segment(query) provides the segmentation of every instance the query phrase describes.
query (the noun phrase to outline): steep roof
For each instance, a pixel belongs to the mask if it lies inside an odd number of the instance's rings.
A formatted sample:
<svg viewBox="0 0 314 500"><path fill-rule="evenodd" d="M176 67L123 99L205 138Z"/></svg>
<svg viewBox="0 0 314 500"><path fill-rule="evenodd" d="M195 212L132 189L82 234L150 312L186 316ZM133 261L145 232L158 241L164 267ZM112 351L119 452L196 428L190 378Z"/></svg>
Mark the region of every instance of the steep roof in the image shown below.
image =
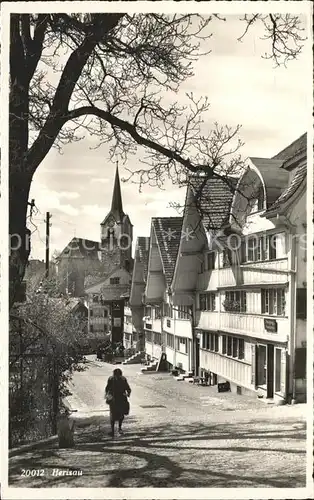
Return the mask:
<svg viewBox="0 0 314 500"><path fill-rule="evenodd" d="M307 134L305 133L290 145L275 156L274 158L280 158L282 161L282 169L291 169L292 166L295 167L295 171L291 181L282 192L280 195L268 209L265 214L266 216L274 211L278 212L283 206L297 191L305 181L307 174L307 164L306 160L307 152Z"/></svg>
<svg viewBox="0 0 314 500"><path fill-rule="evenodd" d="M290 159L295 157L301 152L306 151L307 143L307 133L304 133L304 134L294 141L288 146L281 151L272 158L274 159L283 160L284 163L287 163Z"/></svg>
<svg viewBox="0 0 314 500"><path fill-rule="evenodd" d="M63 250L56 260L60 260L59 259L64 256L71 257L87 257L98 260L98 254L100 243L92 240L74 237Z"/></svg>
<svg viewBox="0 0 314 500"><path fill-rule="evenodd" d="M265 185L266 193L267 208L270 207L281 194L288 184L289 178L289 173L285 169L281 168L283 163L283 159L270 159L266 158L250 157L250 159L254 165L255 165L263 179Z"/></svg>
<svg viewBox="0 0 314 500"><path fill-rule="evenodd" d="M238 179L231 177L228 178L228 185L223 179L217 178L210 178L206 180L199 177L190 177L190 185L193 193L196 200L196 204L203 222L205 229L219 230L229 219L230 211L234 190L237 184Z"/></svg>
<svg viewBox="0 0 314 500"><path fill-rule="evenodd" d="M143 264L144 270L144 280L146 281L147 277L148 269L149 249L150 245L150 237L138 237L136 243L136 258Z"/></svg>
<svg viewBox="0 0 314 500"><path fill-rule="evenodd" d="M125 215L123 210L121 190L119 174L118 166L117 165L116 170L114 185L113 190L111 207L110 211L105 218L101 224L102 225L106 224L106 223L110 216L114 216L113 217L117 222L121 222L123 219Z"/></svg>
<svg viewBox="0 0 314 500"><path fill-rule="evenodd" d="M181 236L183 217L157 217L152 219L152 225L154 229L160 253L167 285L170 286L171 284L176 262Z"/></svg>
<svg viewBox="0 0 314 500"><path fill-rule="evenodd" d="M303 164L297 167L293 178L290 184L282 193L274 203L270 206L266 212L266 215L274 211L278 212L283 205L295 194L306 178L307 172L307 164Z"/></svg>

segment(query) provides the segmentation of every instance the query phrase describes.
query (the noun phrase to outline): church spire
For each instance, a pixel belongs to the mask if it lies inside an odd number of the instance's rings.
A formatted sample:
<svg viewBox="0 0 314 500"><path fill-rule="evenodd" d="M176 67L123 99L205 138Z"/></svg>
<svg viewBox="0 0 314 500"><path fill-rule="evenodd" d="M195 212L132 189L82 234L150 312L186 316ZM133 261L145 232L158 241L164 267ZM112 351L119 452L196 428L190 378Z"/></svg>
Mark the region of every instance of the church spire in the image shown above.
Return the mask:
<svg viewBox="0 0 314 500"><path fill-rule="evenodd" d="M120 220L124 214L122 204L122 200L120 184L118 165L118 162L117 162L115 178L114 185L112 200L111 209L111 213L115 216L116 220Z"/></svg>

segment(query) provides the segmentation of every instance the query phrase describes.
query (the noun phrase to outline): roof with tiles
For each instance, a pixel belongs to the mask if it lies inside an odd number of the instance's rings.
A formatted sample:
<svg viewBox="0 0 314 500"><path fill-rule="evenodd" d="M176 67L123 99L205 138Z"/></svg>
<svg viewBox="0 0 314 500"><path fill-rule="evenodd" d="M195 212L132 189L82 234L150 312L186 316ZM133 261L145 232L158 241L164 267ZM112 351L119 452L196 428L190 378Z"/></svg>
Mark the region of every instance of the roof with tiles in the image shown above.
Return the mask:
<svg viewBox="0 0 314 500"><path fill-rule="evenodd" d="M283 205L295 194L306 178L307 172L307 164L304 164L297 167L293 178L290 184L282 193L278 198L269 208L266 212L266 214L274 211L278 212Z"/></svg>
<svg viewBox="0 0 314 500"><path fill-rule="evenodd" d="M282 169L289 169L292 165L296 166L294 175L291 182L269 208L266 213L266 215L274 211L278 212L289 199L294 195L304 182L306 178L307 172L306 153L307 155L307 134L305 133L290 145L275 156L274 158L283 160Z"/></svg>
<svg viewBox="0 0 314 500"><path fill-rule="evenodd" d="M233 195L238 179L231 177L228 178L228 184L223 180L219 178L211 178L206 180L199 177L191 177L190 182L191 187L196 200L197 207L200 213L205 229L219 230L224 224L228 223Z"/></svg>
<svg viewBox="0 0 314 500"><path fill-rule="evenodd" d="M171 284L175 267L181 236L183 217L169 217L159 218L152 218L152 223L155 233L160 253L167 285L170 286Z"/></svg>
<svg viewBox="0 0 314 500"><path fill-rule="evenodd" d="M278 160L283 160L285 164L289 160L295 157L300 153L306 151L307 145L307 133L305 133L297 139L288 146L273 157L273 159ZM285 167L284 163L282 167Z"/></svg>
<svg viewBox="0 0 314 500"><path fill-rule="evenodd" d="M59 256L57 260L64 256L71 257L90 257L98 260L98 254L100 243L92 240L74 237L68 244L64 249Z"/></svg>
<svg viewBox="0 0 314 500"><path fill-rule="evenodd" d="M136 247L136 255L139 261L143 264L144 270L144 280L145 282L147 278L148 268L149 253L150 243L150 237L139 237L137 238Z"/></svg>

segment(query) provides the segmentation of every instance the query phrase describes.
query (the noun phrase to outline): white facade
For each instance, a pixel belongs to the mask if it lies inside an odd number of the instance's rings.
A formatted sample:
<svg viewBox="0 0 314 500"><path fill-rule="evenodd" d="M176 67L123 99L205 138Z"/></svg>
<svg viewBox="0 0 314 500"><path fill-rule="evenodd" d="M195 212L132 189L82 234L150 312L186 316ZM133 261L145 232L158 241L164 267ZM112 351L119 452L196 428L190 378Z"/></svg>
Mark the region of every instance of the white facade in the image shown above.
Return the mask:
<svg viewBox="0 0 314 500"><path fill-rule="evenodd" d="M189 241L181 240L172 286L172 299L175 303L194 304L194 331L191 338L195 343L195 357L191 362L197 373L209 379L212 384L228 381L232 389L240 393L246 392L279 401L304 400L306 389L304 352L306 345L306 237L306 147L302 149L297 161L293 160L294 150L288 159L253 159L248 161L249 168L238 184L238 189L231 199L229 208L222 202L218 209L218 215L225 211L231 214L228 223L222 221L221 229L206 231L200 216L194 205L192 189L188 190L183 226L195 228L195 237ZM216 203L210 215L215 216Z"/></svg>
<svg viewBox="0 0 314 500"><path fill-rule="evenodd" d="M305 375L297 378L295 360L297 350L306 346L306 323L305 318L298 317L297 296L306 290L306 249L304 240L306 215L306 194L304 184L299 189L291 203L290 209L285 211L285 215L278 214L274 217L265 218L263 209L248 216L242 227L241 234L236 238L239 242L238 251L232 251L230 255L230 265L224 263L225 248L216 252L210 258L208 250L204 252L202 273L198 274L196 308L196 326L200 339L200 370L202 374L207 373L212 382L229 381L237 392L252 391L263 397L278 400L304 399L305 393ZM222 239L223 248L235 246L226 239Z"/></svg>

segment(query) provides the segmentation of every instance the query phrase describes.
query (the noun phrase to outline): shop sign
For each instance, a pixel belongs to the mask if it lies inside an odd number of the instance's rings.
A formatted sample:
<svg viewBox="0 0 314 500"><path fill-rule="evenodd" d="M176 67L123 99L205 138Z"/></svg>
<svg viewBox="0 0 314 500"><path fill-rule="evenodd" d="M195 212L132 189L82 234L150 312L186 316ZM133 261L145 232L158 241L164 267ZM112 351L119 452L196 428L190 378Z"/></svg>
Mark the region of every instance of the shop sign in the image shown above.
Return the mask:
<svg viewBox="0 0 314 500"><path fill-rule="evenodd" d="M277 333L277 321L273 319L268 319L264 318L264 327L267 332L272 333Z"/></svg>

